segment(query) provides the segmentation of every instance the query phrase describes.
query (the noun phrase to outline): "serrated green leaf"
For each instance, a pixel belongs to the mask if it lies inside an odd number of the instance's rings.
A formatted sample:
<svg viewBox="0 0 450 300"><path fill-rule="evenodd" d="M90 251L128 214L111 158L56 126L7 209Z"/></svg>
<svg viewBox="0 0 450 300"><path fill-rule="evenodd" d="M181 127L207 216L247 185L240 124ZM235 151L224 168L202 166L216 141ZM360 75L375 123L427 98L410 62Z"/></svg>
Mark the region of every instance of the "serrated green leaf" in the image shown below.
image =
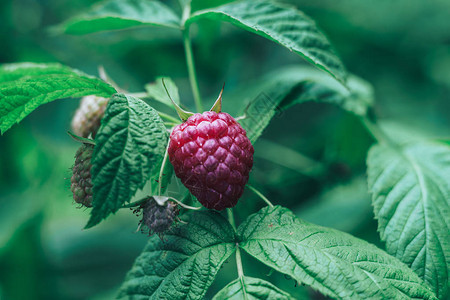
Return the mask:
<svg viewBox="0 0 450 300"><path fill-rule="evenodd" d="M2 134L14 125L19 122L38 107L43 104L59 99L71 97L80 97L88 95L95 95L103 97L110 97L115 91L113 87L99 79L87 75L79 71L55 63L49 64L19 63L3 65L0 69L0 130Z"/></svg>
<svg viewBox="0 0 450 300"><path fill-rule="evenodd" d="M349 75L346 83L348 88L346 88L335 80L323 74L311 71L301 75L300 71L297 76L304 76L304 81L301 85L297 86L295 91L280 104L280 109L285 110L294 105L310 101L330 103L356 115L365 116L368 110L374 103L374 99L373 88L369 83L354 75Z"/></svg>
<svg viewBox="0 0 450 300"><path fill-rule="evenodd" d="M317 27L314 21L292 6L283 5L275 2L263 0L263 1L245 0L228 4L215 8L205 10L194 13L187 21L188 24L196 21L201 18L206 18L228 22L239 27L273 41L300 55L315 66L326 71L342 82L345 82L346 74L345 68L333 49L325 36Z"/></svg>
<svg viewBox="0 0 450 300"><path fill-rule="evenodd" d="M1 65L0 70L0 83L21 79L28 78L32 78L36 76L47 75L55 75L59 74L64 75L70 75L74 73L82 74L82 73L69 67L62 65L58 63L40 63L24 62L22 63L14 63Z"/></svg>
<svg viewBox="0 0 450 300"><path fill-rule="evenodd" d="M450 253L450 212L449 208L450 194L450 147L440 143L424 142L415 142L396 149L383 145L376 145L371 148L367 159L369 188L373 195L373 203L375 215L378 221L381 238L386 241L387 251L409 265L434 290L438 297L444 299L448 292L448 276Z"/></svg>
<svg viewBox="0 0 450 300"><path fill-rule="evenodd" d="M180 98L179 94L178 89L175 83L171 78L167 77L158 77L155 82L146 85L145 88L148 96L153 99L166 105L172 108L174 108L172 103L165 89L163 83L163 79L165 84L170 95L174 102L180 105Z"/></svg>
<svg viewBox="0 0 450 300"><path fill-rule="evenodd" d="M139 26L147 25L175 28L179 28L180 19L169 7L158 1L126 0L110 0L94 6L88 11L69 20L56 28L68 34L80 35L103 31L118 30Z"/></svg>
<svg viewBox="0 0 450 300"><path fill-rule="evenodd" d="M235 250L235 233L230 224L218 213L211 211L202 211L185 214L182 218L184 222L165 234L163 241L153 235L143 252L136 260L133 267L128 274L121 288L119 297L128 297L132 299L202 299L215 277L221 266Z"/></svg>
<svg viewBox="0 0 450 300"><path fill-rule="evenodd" d="M138 189L142 189L145 184L151 177L158 176L168 140L168 134L163 122L156 111L142 100L123 94L115 94L109 102L99 131L96 136L96 144L93 155L93 165L91 170L93 186L93 206L90 219L85 228L89 228L97 224L111 213L115 213L124 203L129 201Z"/></svg>
<svg viewBox="0 0 450 300"><path fill-rule="evenodd" d="M246 117L239 121L246 131L251 141L255 142L273 118L280 115L287 109L293 105L305 102L312 101L328 103L338 106L348 111L357 115L365 115L368 109L373 103L373 94L371 86L361 79L354 76L348 77L348 89L334 79L320 71L310 67L298 66L294 66L278 70L265 76L261 79L252 84L245 87L246 91L238 91L235 98L238 98L240 102L245 95L247 99L247 105L240 113Z"/></svg>
<svg viewBox="0 0 450 300"><path fill-rule="evenodd" d="M238 234L240 247L257 259L276 270L292 277L299 282L308 285L324 294L337 299L402 299L406 298L431 299L437 299L424 282L411 270L401 262L373 245L342 232L312 224L299 219L289 210L279 206L264 208L257 213L250 216L238 229Z"/></svg>
<svg viewBox="0 0 450 300"><path fill-rule="evenodd" d="M213 300L254 300L264 299L271 300L291 300L296 299L287 293L279 289L270 283L261 279L243 276L242 280L239 278L235 280L226 286L214 296Z"/></svg>

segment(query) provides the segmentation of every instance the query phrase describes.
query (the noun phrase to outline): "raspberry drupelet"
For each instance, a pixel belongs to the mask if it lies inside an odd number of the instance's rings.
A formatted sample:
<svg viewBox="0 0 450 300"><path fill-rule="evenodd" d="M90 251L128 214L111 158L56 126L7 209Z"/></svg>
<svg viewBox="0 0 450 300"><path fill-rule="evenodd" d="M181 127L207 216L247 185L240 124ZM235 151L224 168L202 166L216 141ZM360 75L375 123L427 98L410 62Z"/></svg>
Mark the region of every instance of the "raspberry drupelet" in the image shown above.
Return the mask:
<svg viewBox="0 0 450 300"><path fill-rule="evenodd" d="M186 122L176 126L171 133L168 151L170 161L174 168L176 176L180 178L182 182L201 203L205 208L220 210L235 206L242 194L249 177L249 173L253 165L253 157L254 149L243 128L235 119L228 114L221 112L208 111L201 114L195 114L189 117Z"/></svg>

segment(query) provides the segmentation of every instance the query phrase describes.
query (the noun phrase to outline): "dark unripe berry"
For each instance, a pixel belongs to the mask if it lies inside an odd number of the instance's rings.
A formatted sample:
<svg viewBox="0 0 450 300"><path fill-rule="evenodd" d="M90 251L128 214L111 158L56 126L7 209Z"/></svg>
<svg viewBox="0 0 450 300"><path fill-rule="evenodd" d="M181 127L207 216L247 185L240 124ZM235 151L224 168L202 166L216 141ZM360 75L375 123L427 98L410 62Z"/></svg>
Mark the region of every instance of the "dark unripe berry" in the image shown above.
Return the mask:
<svg viewBox="0 0 450 300"><path fill-rule="evenodd" d="M168 231L172 226L176 219L179 213L179 209L177 204L172 201L166 201L161 205L156 202L153 198L149 198L141 207L142 211L142 218L140 222L142 232L146 226L150 235L155 233L162 237L164 233ZM145 226L144 228L141 226Z"/></svg>
<svg viewBox="0 0 450 300"><path fill-rule="evenodd" d="M91 171L91 160L94 146L90 144L82 144L80 148L77 151L75 156L76 160L72 170L73 174L71 178L71 189L75 202L80 204L86 207L92 207L92 183L90 169Z"/></svg>
<svg viewBox="0 0 450 300"><path fill-rule="evenodd" d="M249 177L249 173L252 167L254 149L243 128L236 120L227 113L210 111L200 114L195 114L188 118L186 122L176 126L171 133L168 154L176 175L190 191L206 208L220 210L235 206L242 194Z"/></svg>

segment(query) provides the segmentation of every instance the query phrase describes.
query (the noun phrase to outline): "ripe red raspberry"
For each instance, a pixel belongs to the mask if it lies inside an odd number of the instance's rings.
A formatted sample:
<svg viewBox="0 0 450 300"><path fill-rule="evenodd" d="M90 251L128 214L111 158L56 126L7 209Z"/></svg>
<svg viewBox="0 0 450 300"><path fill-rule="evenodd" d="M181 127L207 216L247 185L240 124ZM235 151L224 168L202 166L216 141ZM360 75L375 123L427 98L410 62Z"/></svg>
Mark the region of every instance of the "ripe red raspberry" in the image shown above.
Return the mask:
<svg viewBox="0 0 450 300"><path fill-rule="evenodd" d="M177 176L190 191L206 208L220 210L236 205L243 192L244 187L248 180L253 163L253 157L254 149L243 128L233 117L226 113L217 113L210 110L201 114L195 114L188 118L186 122L176 126L171 133L168 154Z"/></svg>

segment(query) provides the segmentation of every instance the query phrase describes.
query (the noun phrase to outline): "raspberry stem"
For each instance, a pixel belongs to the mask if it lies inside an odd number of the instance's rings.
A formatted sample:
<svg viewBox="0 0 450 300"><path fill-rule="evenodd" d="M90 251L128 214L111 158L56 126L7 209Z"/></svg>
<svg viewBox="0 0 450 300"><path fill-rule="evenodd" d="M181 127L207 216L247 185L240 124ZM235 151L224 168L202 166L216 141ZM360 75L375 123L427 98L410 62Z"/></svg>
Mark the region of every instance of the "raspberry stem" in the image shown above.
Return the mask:
<svg viewBox="0 0 450 300"><path fill-rule="evenodd" d="M199 90L199 87L196 74L194 62L191 41L189 33L189 27L185 23L183 30L183 42L185 50L186 60L188 70L189 78L196 106L197 112L203 112L203 107L201 98ZM183 17L184 23L190 15L190 3L185 5L183 12Z"/></svg>
<svg viewBox="0 0 450 300"><path fill-rule="evenodd" d="M162 179L164 170L167 160L168 154L168 150L170 142L170 139L168 139L168 140L164 156L161 166L161 167L158 179L158 196L161 196L162 186Z"/></svg>
<svg viewBox="0 0 450 300"><path fill-rule="evenodd" d="M148 200L148 197L144 197L146 198L143 198L134 202L132 202L128 204L122 206L121 208L132 208L138 206Z"/></svg>
<svg viewBox="0 0 450 300"><path fill-rule="evenodd" d="M179 124L180 122L180 120L168 114L158 111L158 114L161 118L166 120L167 121L175 123L175 124Z"/></svg>
<svg viewBox="0 0 450 300"><path fill-rule="evenodd" d="M247 184L246 186L253 192L258 196L264 201L266 202L266 203L269 207L273 207L273 204L259 191L255 188Z"/></svg>
<svg viewBox="0 0 450 300"><path fill-rule="evenodd" d="M243 288L244 298L247 299L246 294L244 279L244 275L242 261L239 245L236 241L236 263L239 279ZM236 227L233 213L232 208L228 208L227 211L228 219L231 225L236 232Z"/></svg>
<svg viewBox="0 0 450 300"><path fill-rule="evenodd" d="M236 227L233 214L232 208L227 208L227 213L229 222L235 231L236 231Z"/></svg>
<svg viewBox="0 0 450 300"><path fill-rule="evenodd" d="M238 275L241 282L242 288L243 286L244 299L246 299L246 293L244 281L244 277L242 261L241 257L240 250L239 246L237 244L236 251L236 260Z"/></svg>
<svg viewBox="0 0 450 300"><path fill-rule="evenodd" d="M393 140L389 138L379 126L377 123L371 120L367 117L361 117L360 120L368 132L378 143L390 145L393 149L397 149L400 147Z"/></svg>

